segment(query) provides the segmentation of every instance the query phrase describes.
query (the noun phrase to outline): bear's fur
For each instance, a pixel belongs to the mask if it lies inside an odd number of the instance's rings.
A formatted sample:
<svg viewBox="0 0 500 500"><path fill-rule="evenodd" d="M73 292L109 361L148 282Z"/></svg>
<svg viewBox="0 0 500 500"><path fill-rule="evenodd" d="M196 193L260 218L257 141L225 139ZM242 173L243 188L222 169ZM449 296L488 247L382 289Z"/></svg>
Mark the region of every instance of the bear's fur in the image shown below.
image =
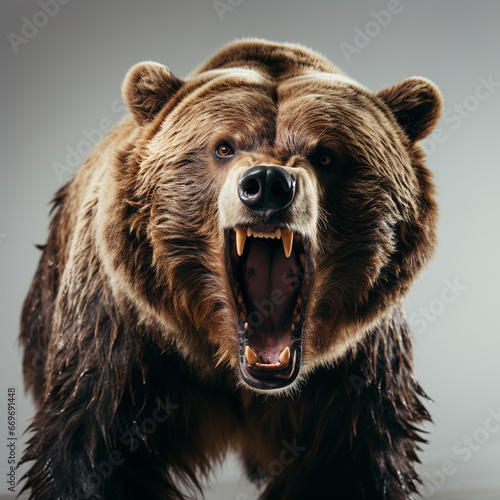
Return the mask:
<svg viewBox="0 0 500 500"><path fill-rule="evenodd" d="M250 478L262 487L262 499L407 499L419 484L413 465L421 439L418 424L430 418L420 399L427 397L413 375L412 341L400 303L434 250L437 213L434 190L419 141L431 132L441 113L441 97L432 82L414 77L374 94L345 75L325 58L301 46L250 40L227 45L183 81L159 63L140 63L131 69L123 85L123 97L131 113L103 138L73 178L56 194L49 236L21 316L25 382L39 405L23 462L32 462L24 482L33 499L177 499L201 496L202 479L229 449L240 453ZM282 239L263 238L259 233L274 232Z"/></svg>

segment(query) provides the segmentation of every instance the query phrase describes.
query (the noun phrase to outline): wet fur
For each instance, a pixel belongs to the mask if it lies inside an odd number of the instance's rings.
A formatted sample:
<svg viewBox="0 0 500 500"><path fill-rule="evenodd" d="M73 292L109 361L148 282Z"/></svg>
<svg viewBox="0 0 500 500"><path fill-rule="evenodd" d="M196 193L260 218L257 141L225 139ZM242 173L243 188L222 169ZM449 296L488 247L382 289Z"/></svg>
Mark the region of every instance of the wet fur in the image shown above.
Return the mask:
<svg viewBox="0 0 500 500"><path fill-rule="evenodd" d="M418 424L430 418L420 399L426 398L413 373L411 336L400 303L434 249L437 212L431 180L418 141L430 132L438 119L442 103L433 85L414 78L374 95L348 78L322 57L299 46L242 41L219 52L183 82L158 64L151 72L138 65L124 83L124 95L132 114L113 129L97 146L73 179L56 194L49 236L21 316L25 381L39 407L31 428L32 436L23 460L31 464L24 484L32 499L81 498L96 499L187 498L186 489L202 492L202 479L230 448L241 453L250 478L263 486L262 499L338 498L343 499L407 499L419 482L413 466L421 437ZM249 150L258 146L258 154L291 168L296 160L314 175L311 165L302 159L328 127L314 120L315 102L298 110L291 101L277 119L274 106L290 97L286 79L313 71L323 76L318 86L335 82L341 90L325 107L344 116L328 133L341 168L333 175L318 174L323 217L314 251L315 279L304 338L303 374L292 388L272 396L259 395L243 385L238 376L236 317L222 259L223 235L218 229L217 199L227 171L206 157L223 135L237 137ZM287 442L297 444L301 450L277 475L272 467ZM108 460L115 450L125 459L108 477L95 481L96 467ZM220 92L239 104L217 120ZM187 101L198 111L196 127L181 112ZM168 416L151 432L144 425L156 415Z"/></svg>

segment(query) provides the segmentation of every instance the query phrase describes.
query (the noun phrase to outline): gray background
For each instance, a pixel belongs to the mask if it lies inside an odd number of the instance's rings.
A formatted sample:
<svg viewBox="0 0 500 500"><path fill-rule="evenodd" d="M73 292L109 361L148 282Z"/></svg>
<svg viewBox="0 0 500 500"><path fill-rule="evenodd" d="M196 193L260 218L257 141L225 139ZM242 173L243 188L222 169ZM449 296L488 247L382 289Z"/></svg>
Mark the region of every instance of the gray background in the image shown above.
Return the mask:
<svg viewBox="0 0 500 500"><path fill-rule="evenodd" d="M361 2L222 0L229 8L219 17L212 0L156 1L70 1L45 23L38 2L2 1L0 57L2 77L1 93L0 282L1 369L0 404L0 493L6 493L6 435L7 387L17 386L17 429L19 437L35 412L30 399L24 395L19 366L20 356L16 341L21 306L40 255L32 244L46 241L49 199L70 175L57 176L53 164L67 165L68 148L85 152L86 133L97 129L105 118L115 122L124 114L120 102L120 84L129 67L140 60L155 60L168 65L176 75L183 77L220 46L239 37L250 36L302 43L325 54L355 79L374 91L412 75L427 76L439 86L445 98L447 115L440 123L441 133L427 143L429 166L435 174L441 209L439 253L409 297L406 309L415 333L417 375L435 402L429 405L435 424L427 426L430 442L421 455L426 497L440 499L500 499L500 433L488 418L491 412L500 413L500 377L498 229L500 180L499 155L500 86L479 89L481 100L473 96L482 79L500 83L499 50L499 2L430 1L401 1L397 12L383 27L371 11L385 10L398 0ZM207 498L248 500L257 496L243 478L238 464L231 458L217 474ZM44 26L15 50L7 34L22 35L23 16ZM348 58L342 44L349 44L357 49ZM363 41L359 32L369 32ZM22 449L18 442L17 459Z"/></svg>

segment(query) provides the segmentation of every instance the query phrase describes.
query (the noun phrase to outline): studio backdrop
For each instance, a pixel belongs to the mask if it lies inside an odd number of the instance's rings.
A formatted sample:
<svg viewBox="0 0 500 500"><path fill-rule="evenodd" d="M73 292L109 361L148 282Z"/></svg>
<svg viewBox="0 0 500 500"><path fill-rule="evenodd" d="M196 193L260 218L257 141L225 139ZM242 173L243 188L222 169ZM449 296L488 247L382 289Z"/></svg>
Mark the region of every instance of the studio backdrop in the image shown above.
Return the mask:
<svg viewBox="0 0 500 500"><path fill-rule="evenodd" d="M7 0L1 4L1 115L0 248L0 443L0 494L12 499L20 490L20 477L27 468L15 469L30 435L25 433L36 411L32 399L24 390L18 341L21 309L41 254L36 245L47 241L50 201L56 191L68 181L100 138L128 112L121 95L121 84L129 68L140 61L159 61L182 79L222 45L247 36L282 42L297 42L323 54L350 76L374 92L411 76L425 76L438 86L444 99L444 113L434 132L424 140L426 164L434 175L440 212L437 253L410 293L404 308L415 340L415 369L419 380L433 402L427 405L434 421L425 426L429 443L422 445L420 472L423 498L476 500L500 498L500 330L498 321L500 269L498 263L500 204L500 59L500 4L494 0L480 2L395 0L359 1L211 0L157 1ZM247 500L257 498L258 492L245 478L241 465L232 454L217 470L206 493L206 499ZM279 473L279 463L271 472Z"/></svg>

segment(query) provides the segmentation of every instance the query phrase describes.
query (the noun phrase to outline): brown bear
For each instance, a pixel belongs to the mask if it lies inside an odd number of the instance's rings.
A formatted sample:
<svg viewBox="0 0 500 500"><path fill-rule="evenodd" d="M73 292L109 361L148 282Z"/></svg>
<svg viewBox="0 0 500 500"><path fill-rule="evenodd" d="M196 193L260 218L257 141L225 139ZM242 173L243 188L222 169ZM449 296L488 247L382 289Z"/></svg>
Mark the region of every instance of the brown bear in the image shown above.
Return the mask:
<svg viewBox="0 0 500 500"><path fill-rule="evenodd" d="M72 179L56 193L50 233L21 316L25 382L39 405L23 462L31 462L24 485L34 499L178 499L203 497L204 478L229 449L239 453L249 476L261 489L261 499L407 499L420 482L414 468L421 438L418 425L430 418L421 400L427 398L413 374L411 336L400 304L435 248L437 209L431 175L424 165L420 140L431 132L443 107L439 91L429 80L413 77L374 94L344 74L321 55L298 45L246 39L226 46L182 81L164 66L149 61L132 67L123 84L123 98L131 112L95 148Z"/></svg>

